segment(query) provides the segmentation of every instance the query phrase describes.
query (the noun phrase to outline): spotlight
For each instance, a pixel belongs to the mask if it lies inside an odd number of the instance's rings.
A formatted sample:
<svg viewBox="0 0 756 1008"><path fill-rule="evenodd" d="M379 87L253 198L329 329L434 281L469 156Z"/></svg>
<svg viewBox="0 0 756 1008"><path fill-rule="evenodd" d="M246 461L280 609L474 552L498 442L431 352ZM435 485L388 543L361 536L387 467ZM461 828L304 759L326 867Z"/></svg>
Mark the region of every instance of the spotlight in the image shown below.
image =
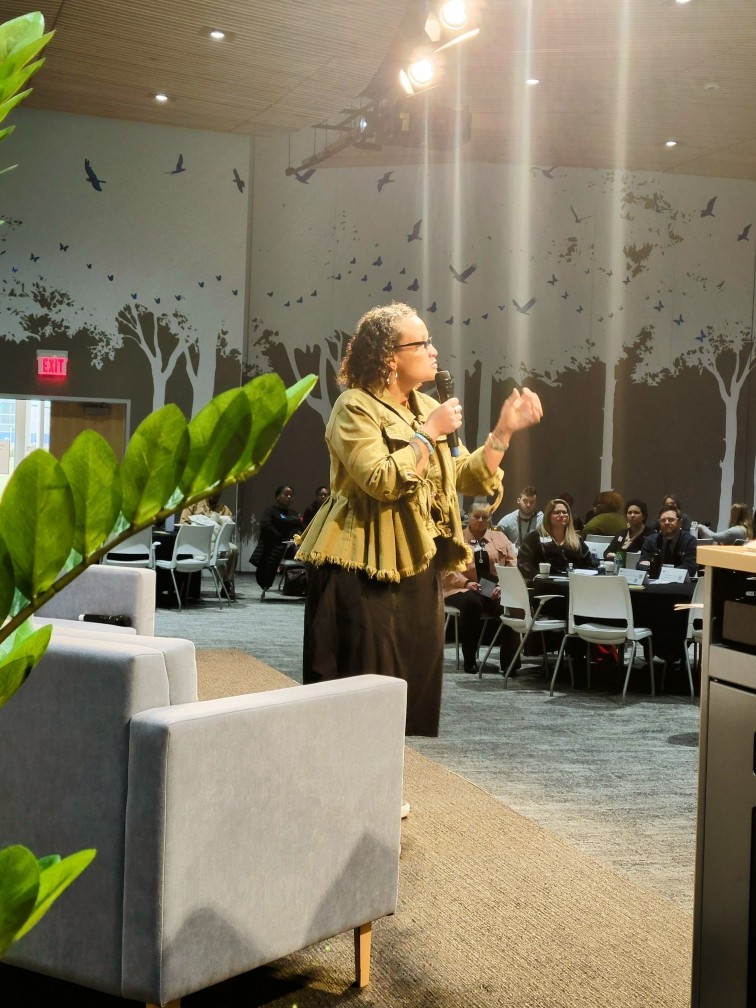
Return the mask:
<svg viewBox="0 0 756 1008"><path fill-rule="evenodd" d="M399 79L402 87L406 94L411 95L427 89L434 84L436 69L431 56L425 55L418 57L408 64L406 68L400 70Z"/></svg>
<svg viewBox="0 0 756 1008"><path fill-rule="evenodd" d="M459 0L448 0L448 2L444 3L439 12L439 17L442 24L449 30L458 31L466 25L468 19L465 4Z"/></svg>

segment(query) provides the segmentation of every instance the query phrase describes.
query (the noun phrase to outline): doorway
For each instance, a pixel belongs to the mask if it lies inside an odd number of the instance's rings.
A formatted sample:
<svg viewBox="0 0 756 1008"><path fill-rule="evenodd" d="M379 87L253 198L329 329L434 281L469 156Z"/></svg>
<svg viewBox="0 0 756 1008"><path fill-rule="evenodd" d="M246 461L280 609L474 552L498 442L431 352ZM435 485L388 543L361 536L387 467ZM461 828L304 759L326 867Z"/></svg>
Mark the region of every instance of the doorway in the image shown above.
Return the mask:
<svg viewBox="0 0 756 1008"><path fill-rule="evenodd" d="M18 464L28 455L38 448L50 451L59 459L80 432L86 429L96 430L111 446L120 464L126 445L129 402L105 402L90 400L40 399L0 397L0 494Z"/></svg>

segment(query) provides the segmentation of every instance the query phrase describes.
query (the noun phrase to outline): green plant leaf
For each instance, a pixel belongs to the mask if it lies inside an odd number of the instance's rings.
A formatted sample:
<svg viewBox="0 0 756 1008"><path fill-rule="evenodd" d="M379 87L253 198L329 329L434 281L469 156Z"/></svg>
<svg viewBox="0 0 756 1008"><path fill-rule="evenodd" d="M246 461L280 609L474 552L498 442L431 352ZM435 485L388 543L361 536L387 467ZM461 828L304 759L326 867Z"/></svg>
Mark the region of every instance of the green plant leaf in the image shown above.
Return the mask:
<svg viewBox="0 0 756 1008"><path fill-rule="evenodd" d="M40 878L40 869L36 858L26 847L15 845L0 850L0 956L5 954L19 931L32 913L37 900Z"/></svg>
<svg viewBox="0 0 756 1008"><path fill-rule="evenodd" d="M9 135L15 130L15 126L10 126L0 130L0 141ZM17 165L10 165L0 170L0 175L10 171L17 169Z"/></svg>
<svg viewBox="0 0 756 1008"><path fill-rule="evenodd" d="M288 421L317 383L318 380L316 376L311 374L306 376L286 390L286 394L288 402L288 408L286 420Z"/></svg>
<svg viewBox="0 0 756 1008"><path fill-rule="evenodd" d="M37 897L32 911L25 922L15 934L14 941L18 941L33 928L65 889L85 870L97 854L94 849L85 849L63 859L57 856L49 856L38 861L40 871Z"/></svg>
<svg viewBox="0 0 756 1008"><path fill-rule="evenodd" d="M9 100L21 90L32 75L38 71L44 63L44 59L41 59L25 67L22 67L14 73L8 76L0 72L0 102L5 102ZM29 94L32 89L27 89L25 95Z"/></svg>
<svg viewBox="0 0 756 1008"><path fill-rule="evenodd" d="M43 656L48 646L52 631L52 625L48 624L34 629L28 620L22 626L3 642L0 648L0 708L4 705L20 687Z"/></svg>
<svg viewBox="0 0 756 1008"><path fill-rule="evenodd" d="M15 592L15 579L10 552L0 532L0 626L11 610Z"/></svg>
<svg viewBox="0 0 756 1008"><path fill-rule="evenodd" d="M187 497L212 487L225 477L244 456L252 429L252 419L248 397L242 389L233 389L214 397L189 423L190 451L186 470L182 477L182 487Z"/></svg>
<svg viewBox="0 0 756 1008"><path fill-rule="evenodd" d="M0 104L0 121L4 120L12 109L31 93L31 89L29 89L5 101Z"/></svg>
<svg viewBox="0 0 756 1008"><path fill-rule="evenodd" d="M252 427L247 448L239 463L232 471L232 475L236 478L249 476L258 471L275 444L286 422L287 412L286 389L279 376L272 373L256 377L242 388L248 399L252 418Z"/></svg>
<svg viewBox="0 0 756 1008"><path fill-rule="evenodd" d="M15 74L19 68L30 62L48 43L52 38L55 32L51 32L38 36L19 46L0 64L0 79Z"/></svg>
<svg viewBox="0 0 756 1008"><path fill-rule="evenodd" d="M114 452L106 440L94 430L85 430L77 436L60 461L72 491L74 502L75 519L73 549L83 556L88 556L103 544L109 537L119 516L122 501L120 472Z"/></svg>
<svg viewBox="0 0 756 1008"><path fill-rule="evenodd" d="M179 485L181 476L184 471L189 453L190 443L186 419L176 405L168 404L147 417L138 427L128 444L121 469L121 483L123 496L122 511L129 524L137 526L151 520L165 505Z"/></svg>
<svg viewBox="0 0 756 1008"><path fill-rule="evenodd" d="M41 38L44 32L44 17L37 11L19 16L0 25L0 61L4 61L10 57L17 51L37 39Z"/></svg>
<svg viewBox="0 0 756 1008"><path fill-rule="evenodd" d="M50 586L66 562L73 542L74 524L73 495L62 467L52 455L38 448L20 462L8 482L0 503L0 527L13 562L16 587L30 600Z"/></svg>

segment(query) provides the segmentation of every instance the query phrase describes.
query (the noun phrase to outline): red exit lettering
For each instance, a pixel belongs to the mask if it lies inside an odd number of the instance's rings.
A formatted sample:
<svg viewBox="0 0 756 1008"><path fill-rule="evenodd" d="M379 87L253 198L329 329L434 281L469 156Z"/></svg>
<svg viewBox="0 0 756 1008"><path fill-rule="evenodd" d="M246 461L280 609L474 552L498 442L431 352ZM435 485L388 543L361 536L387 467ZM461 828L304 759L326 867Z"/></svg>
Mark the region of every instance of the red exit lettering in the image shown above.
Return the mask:
<svg viewBox="0 0 756 1008"><path fill-rule="evenodd" d="M67 377L67 372L68 358L60 356L40 356L37 358L38 372L38 376L59 377Z"/></svg>

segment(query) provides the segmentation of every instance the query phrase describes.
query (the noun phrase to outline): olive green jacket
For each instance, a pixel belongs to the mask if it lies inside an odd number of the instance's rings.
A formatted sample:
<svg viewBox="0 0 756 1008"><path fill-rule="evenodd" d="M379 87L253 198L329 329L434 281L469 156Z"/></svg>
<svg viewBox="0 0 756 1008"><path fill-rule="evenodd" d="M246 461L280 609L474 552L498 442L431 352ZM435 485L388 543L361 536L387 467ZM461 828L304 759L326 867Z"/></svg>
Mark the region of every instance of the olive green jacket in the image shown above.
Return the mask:
<svg viewBox="0 0 756 1008"><path fill-rule="evenodd" d="M482 448L470 453L460 444L458 457L453 459L444 438L438 444L422 477L416 473L416 456L410 440L439 402L421 393L411 392L408 410L383 395L353 388L341 394L335 403L325 433L331 460L331 497L318 511L302 538L297 558L316 565L331 563L353 570L360 570L377 579L396 582L425 570L437 551L442 569L464 569L472 555L464 540L457 495L490 495L498 493L503 475L500 469L491 475Z"/></svg>

